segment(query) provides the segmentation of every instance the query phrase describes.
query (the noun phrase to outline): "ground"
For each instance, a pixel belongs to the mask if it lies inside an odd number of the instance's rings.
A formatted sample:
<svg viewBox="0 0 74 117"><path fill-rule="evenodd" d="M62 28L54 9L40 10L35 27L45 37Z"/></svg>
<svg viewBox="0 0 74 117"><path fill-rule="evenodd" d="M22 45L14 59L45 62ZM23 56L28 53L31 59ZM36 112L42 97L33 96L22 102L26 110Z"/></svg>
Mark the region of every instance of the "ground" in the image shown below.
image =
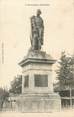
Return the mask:
<svg viewBox="0 0 74 117"><path fill-rule="evenodd" d="M74 109L69 109L71 110L65 110L60 112L46 113L26 113L12 112L2 112L0 113L0 117L74 117Z"/></svg>

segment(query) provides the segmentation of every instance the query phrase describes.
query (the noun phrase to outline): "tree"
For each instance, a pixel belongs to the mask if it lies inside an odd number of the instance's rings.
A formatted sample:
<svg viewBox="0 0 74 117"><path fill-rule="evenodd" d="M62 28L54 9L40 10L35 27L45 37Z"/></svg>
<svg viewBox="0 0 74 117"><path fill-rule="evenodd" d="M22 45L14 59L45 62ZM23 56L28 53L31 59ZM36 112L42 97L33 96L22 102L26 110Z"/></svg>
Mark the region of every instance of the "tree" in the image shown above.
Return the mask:
<svg viewBox="0 0 74 117"><path fill-rule="evenodd" d="M73 59L74 60L71 56L67 56L64 51L63 53L62 51L61 57L59 62L59 66L57 71L56 74L57 72L57 77L59 81L60 85L60 88L64 86L72 86L74 83L74 79L73 76L74 78L73 71L74 73L73 68L73 61L74 63Z"/></svg>
<svg viewBox="0 0 74 117"><path fill-rule="evenodd" d="M69 106L72 107L73 103L72 99L73 100L72 96L74 95L74 89L73 91L74 87L74 56L68 56L64 53L66 52L62 52L61 57L59 63L59 67L57 73L57 77L59 81L59 85L57 89L59 88L59 93L61 97L65 97L65 96L70 98L69 99L68 101L67 99L67 103L71 105ZM63 100L65 104L66 97L65 100L63 98Z"/></svg>
<svg viewBox="0 0 74 117"><path fill-rule="evenodd" d="M70 65L70 69L72 81L71 84L74 88L74 55L72 55Z"/></svg>
<svg viewBox="0 0 74 117"><path fill-rule="evenodd" d="M11 93L16 94L20 94L21 93L22 83L22 76L20 75L16 77L15 77L13 81L11 83L11 87L9 91Z"/></svg>
<svg viewBox="0 0 74 117"><path fill-rule="evenodd" d="M6 90L2 88L0 88L0 110L2 110L4 102L8 100L9 94L10 93Z"/></svg>

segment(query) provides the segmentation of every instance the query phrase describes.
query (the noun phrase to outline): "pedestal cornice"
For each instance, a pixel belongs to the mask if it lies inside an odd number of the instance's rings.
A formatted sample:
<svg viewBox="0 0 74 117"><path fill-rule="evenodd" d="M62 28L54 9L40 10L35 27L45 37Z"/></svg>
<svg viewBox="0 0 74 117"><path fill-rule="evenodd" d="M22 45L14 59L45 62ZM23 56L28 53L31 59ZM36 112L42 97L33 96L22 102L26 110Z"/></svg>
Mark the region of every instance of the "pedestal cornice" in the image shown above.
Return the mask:
<svg viewBox="0 0 74 117"><path fill-rule="evenodd" d="M27 65L32 63L39 64L53 64L57 61L53 59L50 55L46 54L46 52L42 51L29 51L26 57L24 57L24 59L18 64L22 67L23 67Z"/></svg>

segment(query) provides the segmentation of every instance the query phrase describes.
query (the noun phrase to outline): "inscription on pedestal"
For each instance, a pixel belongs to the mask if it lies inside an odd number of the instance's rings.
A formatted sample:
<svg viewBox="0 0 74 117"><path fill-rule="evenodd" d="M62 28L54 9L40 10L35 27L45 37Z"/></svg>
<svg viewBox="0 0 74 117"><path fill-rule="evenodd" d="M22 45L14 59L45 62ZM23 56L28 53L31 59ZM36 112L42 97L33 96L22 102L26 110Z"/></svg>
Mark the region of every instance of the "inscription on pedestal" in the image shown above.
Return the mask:
<svg viewBox="0 0 74 117"><path fill-rule="evenodd" d="M29 87L29 76L28 75L24 77L24 87Z"/></svg>
<svg viewBox="0 0 74 117"><path fill-rule="evenodd" d="M35 74L34 77L34 81L35 87L48 87L48 75L41 75Z"/></svg>

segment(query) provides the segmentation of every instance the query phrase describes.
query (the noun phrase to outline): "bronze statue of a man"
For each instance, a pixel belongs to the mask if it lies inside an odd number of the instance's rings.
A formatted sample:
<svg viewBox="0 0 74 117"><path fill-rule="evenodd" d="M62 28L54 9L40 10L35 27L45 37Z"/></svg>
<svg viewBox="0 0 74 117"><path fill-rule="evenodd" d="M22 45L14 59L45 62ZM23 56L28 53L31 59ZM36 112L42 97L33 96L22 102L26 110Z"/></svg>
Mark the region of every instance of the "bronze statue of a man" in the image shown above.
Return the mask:
<svg viewBox="0 0 74 117"><path fill-rule="evenodd" d="M41 10L38 9L37 11L37 15L36 16L32 16L31 19L31 46L33 50L40 50L41 49L41 45L43 45L43 41L44 27L43 20L40 15L41 15Z"/></svg>

